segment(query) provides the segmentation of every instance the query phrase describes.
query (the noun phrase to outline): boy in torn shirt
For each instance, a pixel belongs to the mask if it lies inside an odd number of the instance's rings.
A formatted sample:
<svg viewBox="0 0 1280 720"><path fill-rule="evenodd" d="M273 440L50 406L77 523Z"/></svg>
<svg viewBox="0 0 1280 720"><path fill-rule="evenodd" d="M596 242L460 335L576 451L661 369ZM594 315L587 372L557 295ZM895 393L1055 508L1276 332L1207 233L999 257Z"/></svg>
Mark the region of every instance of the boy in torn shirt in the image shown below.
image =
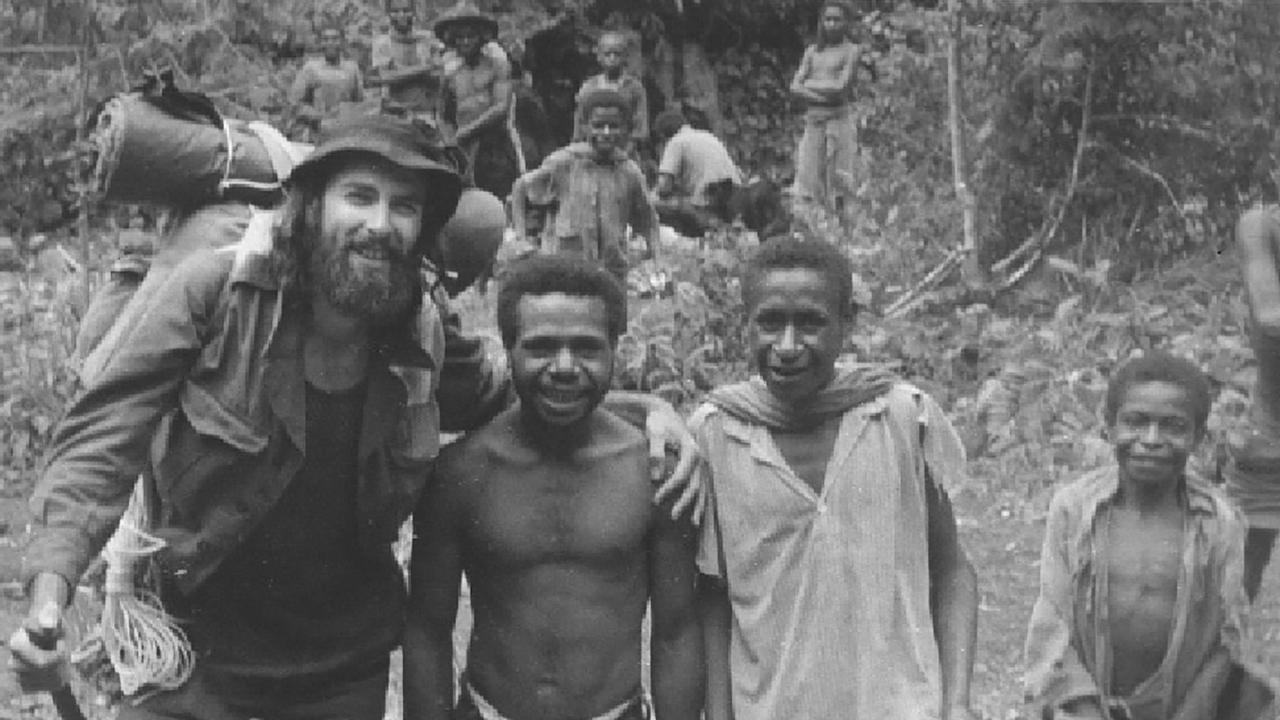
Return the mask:
<svg viewBox="0 0 1280 720"><path fill-rule="evenodd" d="M1053 720L1260 720L1274 693L1245 660L1242 647L1247 603L1242 584L1244 528L1240 515L1220 491L1186 467L1188 456L1203 437L1211 402L1207 378L1193 363L1164 353L1150 352L1123 365L1110 380L1104 411L1108 438L1115 448L1116 463L1090 473L1058 490L1050 503L1041 560L1041 584L1027 634L1025 689L1038 717Z"/></svg>

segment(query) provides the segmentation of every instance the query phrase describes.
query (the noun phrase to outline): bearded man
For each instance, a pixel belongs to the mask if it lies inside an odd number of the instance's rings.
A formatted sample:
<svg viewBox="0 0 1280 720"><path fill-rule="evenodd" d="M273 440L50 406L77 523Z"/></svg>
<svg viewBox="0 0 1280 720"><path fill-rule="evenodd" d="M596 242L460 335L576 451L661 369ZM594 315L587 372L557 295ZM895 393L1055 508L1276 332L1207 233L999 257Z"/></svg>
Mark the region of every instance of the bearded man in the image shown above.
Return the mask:
<svg viewBox="0 0 1280 720"><path fill-rule="evenodd" d="M423 262L438 257L437 232L455 210L463 182L438 135L414 124L381 116L334 124L317 149L288 178L288 197L272 228L222 249L197 251L177 267L136 314L53 433L46 468L32 499L33 533L25 568L31 606L26 624L10 637L11 665L27 691L57 687L57 668L66 655L58 614L81 574L119 522L140 472L162 548L155 556L164 608L181 621L197 657L194 672L182 686L127 703L119 718L264 718L381 719L384 712L390 651L401 642L407 593L390 545L422 494L442 431L476 427L506 404L506 379L497 377L474 342L457 335L438 291L423 286ZM646 414L656 460L668 441L689 439L670 405L631 395L613 403Z"/></svg>

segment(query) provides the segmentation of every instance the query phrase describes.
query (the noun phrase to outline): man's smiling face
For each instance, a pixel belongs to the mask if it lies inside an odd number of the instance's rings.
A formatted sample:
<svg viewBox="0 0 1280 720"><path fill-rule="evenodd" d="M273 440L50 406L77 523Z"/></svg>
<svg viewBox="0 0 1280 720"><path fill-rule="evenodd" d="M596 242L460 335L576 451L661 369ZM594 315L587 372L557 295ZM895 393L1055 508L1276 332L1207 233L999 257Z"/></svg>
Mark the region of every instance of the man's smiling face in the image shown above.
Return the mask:
<svg viewBox="0 0 1280 720"><path fill-rule="evenodd" d="M785 402L798 405L810 399L833 380L836 361L842 349L847 320L840 310L839 289L831 286L824 274L807 268L771 269L761 277L754 296L756 300L749 315L749 336L757 369L774 395Z"/></svg>

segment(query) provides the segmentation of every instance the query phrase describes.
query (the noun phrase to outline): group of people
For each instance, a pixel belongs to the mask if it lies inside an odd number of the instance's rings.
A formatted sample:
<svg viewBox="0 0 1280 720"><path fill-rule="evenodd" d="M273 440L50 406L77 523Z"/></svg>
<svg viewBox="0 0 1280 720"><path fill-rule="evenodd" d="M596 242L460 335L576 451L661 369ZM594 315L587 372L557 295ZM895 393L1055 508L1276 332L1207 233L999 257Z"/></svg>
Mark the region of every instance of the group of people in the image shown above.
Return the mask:
<svg viewBox="0 0 1280 720"><path fill-rule="evenodd" d="M517 149L508 121L513 95L512 63L497 42L498 22L466 0L439 15L430 30L416 28L415 0L387 0L386 7L391 30L375 38L370 53L370 67L364 72L355 60L345 57L345 28L329 22L318 29L319 56L304 63L295 77L289 95L298 140L318 138L324 123L367 112L365 99L378 100L378 111L429 123L447 136L466 153L477 186L505 196L515 170ZM377 96L366 99L366 89L376 89Z"/></svg>
<svg viewBox="0 0 1280 720"><path fill-rule="evenodd" d="M829 242L781 237L765 241L745 260L740 279L753 371L751 379L715 388L688 419L657 397L612 390L618 341L626 326L625 256L612 251L629 225L653 242L660 213L631 154L639 141L628 81L607 69L580 97L581 140L551 155L511 190L517 228L533 205L557 205L543 229L544 251L518 260L503 276L495 310L506 362L465 334L435 274L440 229L455 212L470 164L442 134L408 119L367 115L324 124L315 150L289 173L285 201L268 219L237 224L237 238L204 238L93 338L82 387L55 428L32 502L32 535L24 560L29 616L9 640L11 667L28 691L57 688L68 651L60 617L85 569L118 525L138 486L150 511L160 603L180 622L197 660L186 682L126 699L118 718L379 720L384 715L392 649L402 646L404 717L470 720L694 718L968 720L978 621L978 576L961 543L950 497L966 474L963 445L943 410L929 395L885 369L841 360L857 315L849 259ZM1036 603L1027 629L1025 691L1038 717L1066 720L1263 720L1274 695L1245 648L1246 617L1279 522L1274 347L1280 304L1280 209L1249 213L1239 229L1260 369L1253 433L1232 448L1225 491L1187 467L1206 431L1211 399L1208 379L1191 361L1150 350L1112 372L1102 412L1115 461L1057 490L1048 509ZM666 112L653 123L665 143L656 197L692 184L711 207L739 177L710 174L703 134ZM807 53L797 87L831 99L814 78L841 65L835 45ZM475 617L464 659L452 641L464 575ZM409 515L414 531L407 584L391 548ZM839 114L816 113L806 131L838 139ZM392 85L417 72L409 61L392 61L379 81ZM483 85L495 76L485 64L455 83ZM641 663L646 611L650 617L648 678ZM484 38L460 32L473 58ZM600 55L616 52L615 38L604 36ZM442 448L442 432L464 433Z"/></svg>
<svg viewBox="0 0 1280 720"><path fill-rule="evenodd" d="M763 180L747 183L724 143L709 130L693 127L674 105L651 119L644 82L628 70L629 37L621 31L604 31L598 39L595 56L602 72L585 80L577 95L571 144L547 155L529 152L512 120L513 87L519 82L502 47L496 41L497 21L465 0L436 18L433 31L417 30L412 0L387 0L391 31L373 41L370 71L363 73L354 61L344 58L342 28L322 27L319 37L320 56L305 63L296 77L290 98L307 137L342 117L343 104L362 101L366 87L382 89L379 109L431 124L465 151L475 185L510 201L513 226L546 253L573 253L602 260L622 278L629 240L634 235L643 238L652 254L661 222L690 237L738 219L765 238L782 230L786 220L776 190ZM641 167L649 157L660 158L652 188ZM367 112L360 106L348 114Z"/></svg>

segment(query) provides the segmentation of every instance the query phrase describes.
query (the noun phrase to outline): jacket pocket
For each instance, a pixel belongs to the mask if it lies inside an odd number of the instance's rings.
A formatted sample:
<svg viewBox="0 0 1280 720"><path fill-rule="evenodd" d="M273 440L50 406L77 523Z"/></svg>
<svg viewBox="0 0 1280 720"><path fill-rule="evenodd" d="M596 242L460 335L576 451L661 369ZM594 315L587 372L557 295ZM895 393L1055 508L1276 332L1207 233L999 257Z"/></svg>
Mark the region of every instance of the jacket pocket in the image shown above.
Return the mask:
<svg viewBox="0 0 1280 720"><path fill-rule="evenodd" d="M237 490L233 486L243 481L253 460L253 448L265 448L267 441L265 435L259 442L245 443L246 427L226 425L216 420L191 414L187 404L183 403L182 408L173 415L163 439L158 437L152 470L160 508L160 524L196 529L202 522L202 518Z"/></svg>
<svg viewBox="0 0 1280 720"><path fill-rule="evenodd" d="M250 422L218 400L209 390L199 385L189 382L182 387L180 405L192 428L200 434L215 438L235 449L248 454L256 454L265 449L268 441L267 433L257 428Z"/></svg>

